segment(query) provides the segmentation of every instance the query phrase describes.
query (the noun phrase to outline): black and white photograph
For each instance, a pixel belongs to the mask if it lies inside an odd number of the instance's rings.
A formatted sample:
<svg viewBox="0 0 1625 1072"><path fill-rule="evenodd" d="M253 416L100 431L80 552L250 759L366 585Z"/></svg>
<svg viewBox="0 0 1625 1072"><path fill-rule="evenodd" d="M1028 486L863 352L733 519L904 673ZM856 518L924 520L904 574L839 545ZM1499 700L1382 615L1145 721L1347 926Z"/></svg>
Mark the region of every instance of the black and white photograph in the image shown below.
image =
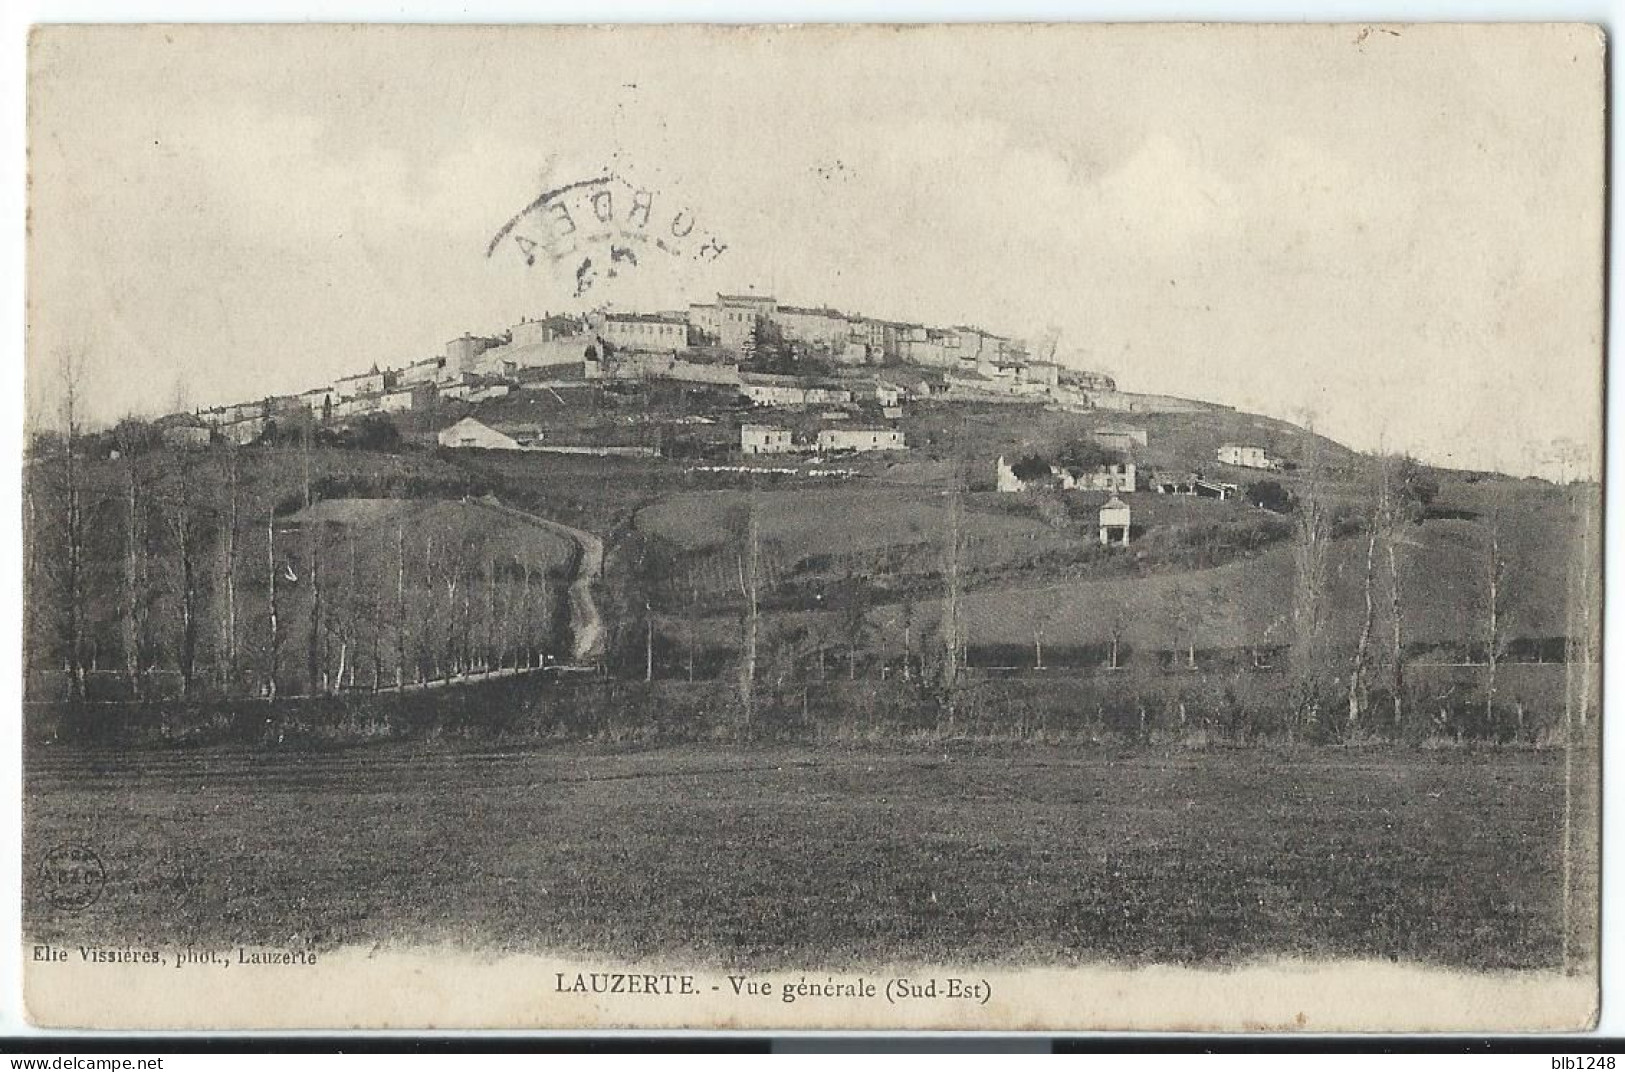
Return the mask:
<svg viewBox="0 0 1625 1072"><path fill-rule="evenodd" d="M21 955L28 1020L47 1028L1402 1032L1584 1032L1598 1016L1607 43L1595 25L1530 24L36 25L28 39L25 422L21 445Z"/></svg>

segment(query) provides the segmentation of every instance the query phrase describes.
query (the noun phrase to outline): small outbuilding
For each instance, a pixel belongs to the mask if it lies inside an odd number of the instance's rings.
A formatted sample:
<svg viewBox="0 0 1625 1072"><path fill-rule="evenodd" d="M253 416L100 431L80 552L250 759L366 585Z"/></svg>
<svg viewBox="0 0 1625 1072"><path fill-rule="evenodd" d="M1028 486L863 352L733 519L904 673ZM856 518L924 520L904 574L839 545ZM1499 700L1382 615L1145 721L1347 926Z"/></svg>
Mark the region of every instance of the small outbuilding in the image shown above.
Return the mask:
<svg viewBox="0 0 1625 1072"><path fill-rule="evenodd" d="M1129 543L1131 531L1131 507L1114 494L1099 510L1099 536L1101 544L1107 546L1124 546Z"/></svg>

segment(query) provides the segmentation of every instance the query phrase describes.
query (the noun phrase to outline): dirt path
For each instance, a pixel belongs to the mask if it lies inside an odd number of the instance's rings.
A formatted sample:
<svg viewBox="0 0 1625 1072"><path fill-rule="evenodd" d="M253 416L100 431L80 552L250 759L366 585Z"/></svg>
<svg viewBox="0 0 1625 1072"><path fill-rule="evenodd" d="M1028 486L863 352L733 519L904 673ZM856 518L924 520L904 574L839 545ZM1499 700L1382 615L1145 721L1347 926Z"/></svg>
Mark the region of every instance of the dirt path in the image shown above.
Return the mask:
<svg viewBox="0 0 1625 1072"><path fill-rule="evenodd" d="M604 558L604 542L595 535L559 522L488 500L470 499L471 503L527 522L548 530L573 542L577 549L572 580L568 590L571 632L573 639L572 660L578 664L595 663L603 653L604 641L603 619L592 595L592 584L602 573Z"/></svg>

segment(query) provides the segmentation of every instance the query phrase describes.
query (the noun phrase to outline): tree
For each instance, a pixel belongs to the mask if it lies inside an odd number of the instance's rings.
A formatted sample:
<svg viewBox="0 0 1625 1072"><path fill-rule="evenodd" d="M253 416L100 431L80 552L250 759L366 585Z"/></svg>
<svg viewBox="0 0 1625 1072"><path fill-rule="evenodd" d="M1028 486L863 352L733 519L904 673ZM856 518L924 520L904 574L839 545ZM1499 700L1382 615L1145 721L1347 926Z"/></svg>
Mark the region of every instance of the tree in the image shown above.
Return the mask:
<svg viewBox="0 0 1625 1072"><path fill-rule="evenodd" d="M398 521L396 539L396 575L395 624L395 683L397 690L404 687L407 644L406 619L406 565L404 521Z"/></svg>
<svg viewBox="0 0 1625 1072"><path fill-rule="evenodd" d="M199 551L202 523L192 485L196 469L191 451L182 447L177 453L175 479L170 482L163 506L164 517L175 559L175 572L170 576L176 588L177 633L176 659L182 698L190 696L195 678L202 617Z"/></svg>
<svg viewBox="0 0 1625 1072"><path fill-rule="evenodd" d="M1374 587L1376 568L1376 553L1381 526L1378 518L1387 507L1386 499L1389 494L1386 480L1381 478L1384 472L1383 467L1379 465L1379 479L1377 493L1368 530L1362 588L1364 613L1349 678L1347 718L1346 730L1351 733L1356 731L1361 722L1367 701L1367 670L1371 640L1376 618Z"/></svg>
<svg viewBox="0 0 1625 1072"><path fill-rule="evenodd" d="M780 326L769 317L757 317L743 344L743 361L753 369L761 372L787 374L804 370L798 367L798 354L795 345L786 338Z"/></svg>
<svg viewBox="0 0 1625 1072"><path fill-rule="evenodd" d="M1127 633L1130 622L1130 602L1122 585L1117 584L1090 585L1094 601L1098 607L1106 627L1108 640L1108 669L1117 670L1122 668L1121 654L1122 642Z"/></svg>
<svg viewBox="0 0 1625 1072"><path fill-rule="evenodd" d="M238 451L228 445L225 455L224 519L221 530L221 581L224 594L225 606L222 623L222 683L228 692L235 687L238 668L238 634L236 576L239 536L240 461Z"/></svg>
<svg viewBox="0 0 1625 1072"><path fill-rule="evenodd" d="M963 441L961 435L956 445L949 506L949 523L946 537L943 610L940 624L943 653L941 684L949 728L953 725L956 709L959 673L964 637L961 600L961 576L964 545L964 505L963 501L964 465L957 446Z"/></svg>
<svg viewBox="0 0 1625 1072"><path fill-rule="evenodd" d="M1026 481L1041 479L1050 476L1050 465L1048 461L1039 455L1033 454L1021 458L1011 465L1011 472L1019 479Z"/></svg>
<svg viewBox="0 0 1625 1072"><path fill-rule="evenodd" d="M755 716L755 686L757 667L759 634L760 540L757 493L754 477L746 477L749 481L744 546L739 565L739 579L741 595L745 601L743 650L739 682L741 730L747 733L751 731Z"/></svg>
<svg viewBox="0 0 1625 1072"><path fill-rule="evenodd" d="M1427 506L1438 493L1438 481L1414 459L1406 455L1386 455L1381 459L1379 474L1379 506L1375 519L1384 549L1390 585L1391 603L1390 607L1393 719L1396 732L1402 727L1407 699L1405 674L1404 591L1400 549L1407 543L1405 533L1410 526L1420 522Z"/></svg>
<svg viewBox="0 0 1625 1072"><path fill-rule="evenodd" d="M841 597L837 605L837 610L840 632L845 644L847 659L848 680L855 680L859 650L872 631L868 617L867 590L862 583L849 576L849 583L843 586Z"/></svg>
<svg viewBox="0 0 1625 1072"><path fill-rule="evenodd" d="M267 515L266 524L267 536L268 598L267 602L269 638L268 647L268 666L266 680L266 689L268 698L275 700L277 693L277 682L280 664L279 590L278 565L276 560L275 521L274 511Z"/></svg>
<svg viewBox="0 0 1625 1072"><path fill-rule="evenodd" d="M326 689L326 665L324 645L326 624L323 585L323 537L321 522L307 519L302 527L305 538L306 556L306 570L310 591L306 657L307 693L313 695Z"/></svg>
<svg viewBox="0 0 1625 1072"><path fill-rule="evenodd" d="M1253 505L1278 514L1290 513L1293 507L1292 497L1280 483L1274 480L1263 480L1248 484L1245 493L1245 500Z"/></svg>
<svg viewBox="0 0 1625 1072"><path fill-rule="evenodd" d="M61 531L63 542L61 561L63 614L62 643L67 673L67 692L70 699L84 700L86 694L85 637L86 601L86 490L80 456L84 425L84 352L68 346L58 351L59 421L64 446L61 470Z"/></svg>
<svg viewBox="0 0 1625 1072"><path fill-rule="evenodd" d="M1056 452L1057 463L1065 468L1073 470L1090 470L1123 463L1124 457L1121 452L1104 446L1091 438L1073 438L1062 444Z"/></svg>
<svg viewBox="0 0 1625 1072"><path fill-rule="evenodd" d="M119 445L125 471L123 603L121 617L123 651L127 681L131 694L139 699L144 693L147 646L147 620L150 603L149 563L151 555L149 523L149 494L142 451L137 448L143 437L137 436L135 425L128 421L121 421L115 428L115 440Z"/></svg>
<svg viewBox="0 0 1625 1072"><path fill-rule="evenodd" d="M1312 422L1306 422L1308 453L1295 514L1296 534L1293 550L1294 572L1293 627L1294 711L1288 735L1300 728L1313 729L1320 720L1325 671L1325 625L1328 572L1327 562L1332 523L1325 495L1324 474L1318 439L1312 435Z"/></svg>

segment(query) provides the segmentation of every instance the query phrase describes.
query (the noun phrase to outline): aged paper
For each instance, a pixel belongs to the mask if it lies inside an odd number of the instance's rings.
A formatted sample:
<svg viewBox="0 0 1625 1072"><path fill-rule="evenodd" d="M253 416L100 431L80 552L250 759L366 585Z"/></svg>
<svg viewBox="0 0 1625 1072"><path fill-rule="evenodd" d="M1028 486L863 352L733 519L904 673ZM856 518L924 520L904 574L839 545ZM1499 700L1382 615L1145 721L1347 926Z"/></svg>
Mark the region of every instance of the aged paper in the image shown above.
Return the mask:
<svg viewBox="0 0 1625 1072"><path fill-rule="evenodd" d="M1506 1032L1586 1029L1597 1014L1605 40L1594 26L1523 25L715 27L41 26L29 42L28 431L24 468L24 964L27 1013L38 1025L110 1028L613 1028Z"/></svg>

